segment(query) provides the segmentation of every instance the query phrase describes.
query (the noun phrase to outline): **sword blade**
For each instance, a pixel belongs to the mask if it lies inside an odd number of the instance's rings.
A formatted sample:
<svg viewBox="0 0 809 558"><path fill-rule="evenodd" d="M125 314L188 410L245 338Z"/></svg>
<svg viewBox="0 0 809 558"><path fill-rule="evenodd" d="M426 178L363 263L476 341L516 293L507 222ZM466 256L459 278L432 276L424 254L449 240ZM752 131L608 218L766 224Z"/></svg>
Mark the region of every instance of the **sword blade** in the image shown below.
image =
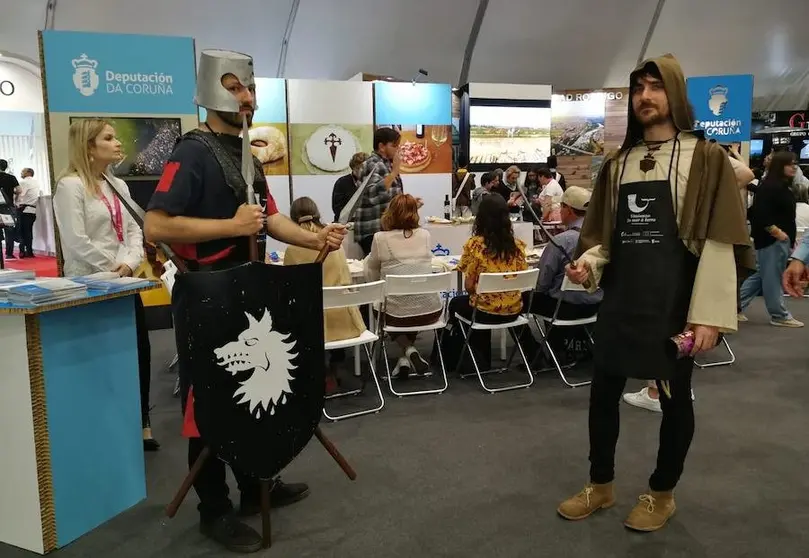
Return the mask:
<svg viewBox="0 0 809 558"><path fill-rule="evenodd" d="M243 122L242 154L241 167L242 174L247 186L247 204L256 204L254 187L255 173L255 167L252 152L250 148L250 143L248 123L246 117Z"/></svg>
<svg viewBox="0 0 809 558"><path fill-rule="evenodd" d="M453 204L455 203L463 190L464 187L469 178L470 178L471 174L470 172L467 172L462 181L453 199Z"/></svg>
<svg viewBox="0 0 809 558"><path fill-rule="evenodd" d="M347 224L352 219L361 198L368 184L372 174L369 174L357 189L339 215L338 223L343 224Z"/></svg>
<svg viewBox="0 0 809 558"><path fill-rule="evenodd" d="M558 244L543 224L541 219L534 210L531 203L523 186L517 183L517 188L525 201L528 209L535 221L548 238L549 242L558 249L559 249L567 263L573 264L573 258L562 246Z"/></svg>

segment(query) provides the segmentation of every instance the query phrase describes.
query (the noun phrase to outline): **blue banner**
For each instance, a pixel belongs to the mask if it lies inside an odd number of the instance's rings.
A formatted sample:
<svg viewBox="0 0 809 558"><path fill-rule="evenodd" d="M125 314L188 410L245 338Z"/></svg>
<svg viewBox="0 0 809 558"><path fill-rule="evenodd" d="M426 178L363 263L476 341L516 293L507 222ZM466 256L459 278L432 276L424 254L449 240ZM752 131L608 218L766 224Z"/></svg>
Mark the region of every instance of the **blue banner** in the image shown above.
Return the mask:
<svg viewBox="0 0 809 558"><path fill-rule="evenodd" d="M753 89L753 75L728 75L726 76L706 76L687 78L687 90L688 98L694 110L695 128L704 131L706 138L713 139L721 143L750 141L751 129Z"/></svg>
<svg viewBox="0 0 809 558"><path fill-rule="evenodd" d="M44 65L48 102L50 112L133 114L196 114L196 107L193 102L196 81L194 43L192 38L158 36L93 33L48 30L43 32Z"/></svg>
<svg viewBox="0 0 809 558"><path fill-rule="evenodd" d="M447 84L439 84L400 82L378 82L374 84L375 106L375 120L376 124L425 125L451 125L451 86Z"/></svg>

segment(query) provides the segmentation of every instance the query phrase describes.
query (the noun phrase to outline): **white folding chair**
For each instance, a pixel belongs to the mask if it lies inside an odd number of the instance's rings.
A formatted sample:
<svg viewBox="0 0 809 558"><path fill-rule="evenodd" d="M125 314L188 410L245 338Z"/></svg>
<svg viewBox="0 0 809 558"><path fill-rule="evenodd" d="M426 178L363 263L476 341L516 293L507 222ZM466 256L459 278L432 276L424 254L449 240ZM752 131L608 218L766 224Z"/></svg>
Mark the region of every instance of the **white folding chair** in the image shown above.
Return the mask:
<svg viewBox="0 0 809 558"><path fill-rule="evenodd" d="M444 272L419 275L386 275L385 299L380 317L383 322L382 354L385 364L389 388L392 393L399 397L415 395L436 394L444 392L448 386L447 374L441 347L441 338L446 325L446 298L442 314L438 321L428 325L409 327L390 326L384 323L385 311L387 304L388 297L395 296L430 294L439 296L443 293L450 291L452 287L452 272ZM431 330L434 334L443 382L440 388L402 392L397 392L394 386L386 349L385 337L398 334L417 333Z"/></svg>
<svg viewBox="0 0 809 558"><path fill-rule="evenodd" d="M726 335L723 335L721 342L727 350L729 357L728 359L720 361L704 363L700 363L695 360L694 363L698 368L702 369L719 366L731 365L735 363L736 357L730 346Z"/></svg>
<svg viewBox="0 0 809 558"><path fill-rule="evenodd" d="M597 314L586 318L567 320L559 319L558 314L564 298L565 287L563 286L560 297L556 305L553 316L546 316L530 314L540 334L542 346L546 349L554 364L555 369L564 383L569 387L574 388L589 385L591 381L572 383L568 380L563 370L570 367L563 367L558 360L549 340L550 331L555 327L570 327L583 326L591 346L594 347L594 341L589 327L597 321Z"/></svg>
<svg viewBox="0 0 809 558"><path fill-rule="evenodd" d="M379 321L371 332L367 328L358 337L325 343L326 351L337 349L362 346L367 356L370 370L370 376L376 388L379 402L376 406L358 411L333 416L328 413L324 405L323 413L326 418L333 421L337 421L373 413L378 413L384 406L384 400L380 384L375 369L375 344L379 339ZM324 310L381 303L384 299L385 281L375 282L323 288L323 306ZM361 387L355 390L337 393L326 397L327 400L362 394L365 390L367 380L363 377Z"/></svg>
<svg viewBox="0 0 809 558"><path fill-rule="evenodd" d="M456 372L460 371L463 361L463 351L467 350L472 361L475 372L483 389L492 394L498 392L530 387L533 383L534 378L519 339L519 335L514 333L515 328L528 326L527 314L530 310L530 305L533 298L533 291L536 285L539 273L539 269L530 269L525 271L497 273L481 273L475 293L482 294L488 294L517 291L522 292L530 291L529 303L527 308L512 321L498 324L477 323L477 309L473 309L471 321L457 313L455 314L464 337L464 346L459 356ZM484 383L483 374L505 372L509 367L481 372L470 343L471 335L474 330L500 331L505 330L510 333L515 343L514 350L519 351L529 377L529 382L495 388L490 388Z"/></svg>

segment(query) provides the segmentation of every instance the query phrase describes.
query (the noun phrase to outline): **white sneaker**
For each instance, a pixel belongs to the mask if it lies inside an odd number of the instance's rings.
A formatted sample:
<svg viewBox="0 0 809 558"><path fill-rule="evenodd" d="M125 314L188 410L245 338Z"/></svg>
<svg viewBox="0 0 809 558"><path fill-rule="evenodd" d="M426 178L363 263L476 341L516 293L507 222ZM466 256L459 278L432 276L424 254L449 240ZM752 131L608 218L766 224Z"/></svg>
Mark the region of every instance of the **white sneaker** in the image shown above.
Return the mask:
<svg viewBox="0 0 809 558"><path fill-rule="evenodd" d="M771 325L781 327L796 328L800 328L804 327L804 323L790 317L791 318L777 319L771 319L770 322Z"/></svg>
<svg viewBox="0 0 809 558"><path fill-rule="evenodd" d="M659 399L651 398L648 393L648 387L645 387L636 393L625 393L623 396L623 400L628 404L654 412L661 413L662 411Z"/></svg>
<svg viewBox="0 0 809 558"><path fill-rule="evenodd" d="M740 322L747 322L749 321L745 314L740 312L740 313L737 314L737 321Z"/></svg>
<svg viewBox="0 0 809 558"><path fill-rule="evenodd" d="M400 357L397 362L395 367L391 374L393 379L400 378L407 378L411 372L411 364L409 359L405 357Z"/></svg>
<svg viewBox="0 0 809 558"><path fill-rule="evenodd" d="M416 374L420 375L429 376L433 374L430 371L430 363L422 357L418 350L414 346L410 346L406 351L406 357Z"/></svg>

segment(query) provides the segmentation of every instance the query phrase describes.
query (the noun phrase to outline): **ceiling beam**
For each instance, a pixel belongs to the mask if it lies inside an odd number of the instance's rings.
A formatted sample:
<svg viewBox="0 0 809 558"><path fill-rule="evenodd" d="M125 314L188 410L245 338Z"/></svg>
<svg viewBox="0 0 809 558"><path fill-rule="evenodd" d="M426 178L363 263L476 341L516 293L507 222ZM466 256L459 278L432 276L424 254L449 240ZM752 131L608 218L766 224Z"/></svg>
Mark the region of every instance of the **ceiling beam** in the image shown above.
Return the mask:
<svg viewBox="0 0 809 558"><path fill-rule="evenodd" d="M645 59L646 53L652 37L656 28L659 18L666 0L658 0L657 6L654 13L648 29L645 36L638 58L636 66L639 66L641 62Z"/></svg>
<svg viewBox="0 0 809 558"><path fill-rule="evenodd" d="M286 28L285 29L279 55L279 60L276 75L277 78L281 78L285 77L286 64L289 41L291 36L298 10L300 4L300 0L293 0L290 11Z"/></svg>
<svg viewBox="0 0 809 558"><path fill-rule="evenodd" d="M465 51L460 75L457 86L459 88L468 83L468 77L470 69L472 57L483 20L489 4L489 0L480 0L475 18L473 22L469 37Z"/></svg>

